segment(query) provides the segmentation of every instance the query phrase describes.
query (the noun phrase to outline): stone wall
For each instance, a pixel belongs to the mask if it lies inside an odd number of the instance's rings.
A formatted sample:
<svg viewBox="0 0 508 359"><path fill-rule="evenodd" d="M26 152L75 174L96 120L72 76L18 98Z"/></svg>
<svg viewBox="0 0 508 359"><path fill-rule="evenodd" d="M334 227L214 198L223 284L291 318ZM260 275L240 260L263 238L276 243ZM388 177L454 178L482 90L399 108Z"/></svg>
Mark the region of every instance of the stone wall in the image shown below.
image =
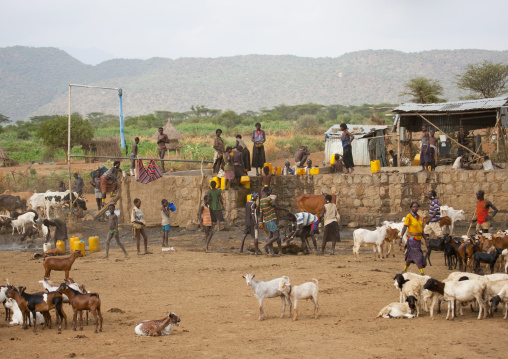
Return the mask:
<svg viewBox="0 0 508 359"><path fill-rule="evenodd" d="M450 171L426 173L391 173L343 175L325 174L313 176L284 176L274 177L273 188L279 199L279 205L292 208L296 212L296 196L305 193L317 194L326 193L339 193L339 205L343 224L354 221L363 226L375 225L384 220L396 220L408 213L410 203L414 200L419 202L422 209L427 210L429 203L427 196L429 190L436 190L441 204L464 210L468 219L472 217L476 204L475 192L482 188L486 193L486 197L500 210L494 221L503 223L508 221L508 213L506 206L508 199L508 170L494 171ZM152 183L142 184L129 177L122 181L120 206L122 223L128 223L133 201L136 197L142 199L142 209L148 224L160 223L160 213L161 199L166 198L177 206L178 210L172 214L172 226L191 226L191 222L197 221L197 211L204 195L209 187L210 176L205 177L203 184L200 176L165 176ZM247 194L253 191L260 192L260 177L251 177L251 189L231 190L225 192L224 199L225 207L224 216L229 225L243 224L244 207Z"/></svg>

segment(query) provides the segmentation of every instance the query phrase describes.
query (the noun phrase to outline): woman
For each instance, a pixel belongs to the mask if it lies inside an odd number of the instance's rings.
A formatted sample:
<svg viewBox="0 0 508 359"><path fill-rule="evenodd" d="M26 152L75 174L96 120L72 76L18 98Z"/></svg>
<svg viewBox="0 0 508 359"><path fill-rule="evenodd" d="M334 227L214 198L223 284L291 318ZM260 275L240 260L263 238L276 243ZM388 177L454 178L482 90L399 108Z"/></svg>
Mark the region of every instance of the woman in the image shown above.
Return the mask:
<svg viewBox="0 0 508 359"><path fill-rule="evenodd" d="M232 154L234 166L235 182L234 189L239 189L240 185L241 177L245 175L244 165L243 158L242 154L243 148L240 144Z"/></svg>
<svg viewBox="0 0 508 359"><path fill-rule="evenodd" d="M420 155L420 163L422 167L422 172L428 170L428 167L431 161L430 142L430 136L426 125L423 125L422 128L421 152Z"/></svg>
<svg viewBox="0 0 508 359"><path fill-rule="evenodd" d="M222 166L223 158L223 156L225 148L224 143L221 137L222 131L221 129L217 129L216 132L216 136L214 139L213 147L215 151L213 160L214 162L213 169L213 173L215 174L219 172Z"/></svg>
<svg viewBox="0 0 508 359"><path fill-rule="evenodd" d="M340 236L338 220L340 220L340 216L338 213L337 207L335 203L331 203L332 199L332 196L328 194L325 195L326 204L324 205L322 213L320 214L320 218L323 222L324 219L324 233L322 243L321 254L323 254L326 247L327 242L332 242L332 249L331 254L334 255L336 243L341 241Z"/></svg>
<svg viewBox="0 0 508 359"><path fill-rule="evenodd" d="M252 136L252 142L254 143L252 161L252 165L256 170L256 175L259 176L264 165L265 161L265 155L264 144L266 141L266 135L264 130L261 130L261 125L259 122L255 124L256 130L253 131Z"/></svg>
<svg viewBox="0 0 508 359"><path fill-rule="evenodd" d="M229 190L228 189L231 185L231 181L235 179L235 171L232 153L232 147L228 146L224 155L224 163L225 161L224 169L225 175L224 177L226 181L225 186L225 190Z"/></svg>
<svg viewBox="0 0 508 359"><path fill-rule="evenodd" d="M120 168L120 161L114 161L114 165L101 176L100 181L100 188L102 196L103 203L106 197L107 192L113 193L118 187L118 182L117 184L119 174L122 172Z"/></svg>
<svg viewBox="0 0 508 359"><path fill-rule="evenodd" d="M344 123L340 125L341 132L343 131L341 138L343 149L343 162L346 168L346 174L352 174L354 170L354 164L352 154L352 149L351 144L355 137L347 130L347 125Z"/></svg>
<svg viewBox="0 0 508 359"><path fill-rule="evenodd" d="M408 233L407 249L405 255L405 259L406 263L403 272L406 272L411 263L415 263L417 266L421 275L425 275L422 269L426 267L426 260L423 254L421 246L421 242L422 236L427 242L427 235L423 233L423 227L421 215L418 215L419 204L415 201L410 204L411 213L406 216L399 241L399 247L402 243L402 238L407 230Z"/></svg>

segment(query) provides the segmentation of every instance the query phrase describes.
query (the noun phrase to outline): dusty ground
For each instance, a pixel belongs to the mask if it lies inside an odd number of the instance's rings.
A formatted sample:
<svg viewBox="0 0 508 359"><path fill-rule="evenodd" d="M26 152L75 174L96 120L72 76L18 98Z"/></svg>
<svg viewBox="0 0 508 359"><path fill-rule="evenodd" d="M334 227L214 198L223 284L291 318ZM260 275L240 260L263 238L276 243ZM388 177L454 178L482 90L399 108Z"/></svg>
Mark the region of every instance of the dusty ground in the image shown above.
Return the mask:
<svg viewBox="0 0 508 359"><path fill-rule="evenodd" d="M441 314L432 322L426 312L418 319L395 320L375 319L382 306L399 299L398 291L393 287L393 275L403 267L401 251L396 250L396 257L374 262L372 253L363 250L360 263L352 258L350 234L341 244L339 255L267 257L232 253L239 245L240 231L220 231L212 241L214 252L208 255L202 251L201 233L183 232L173 233L170 243L178 252L160 252L159 229L149 229L153 255L137 256L127 228L122 228L122 237L131 256L125 260L117 247L113 248L109 260L100 259L104 252L90 254L78 259L70 275L90 290L100 292L105 331L94 335L92 325L85 326L84 331L74 332L70 326L60 334L54 329L41 331L37 334L0 320L0 348L11 357L61 358L72 357L104 358L111 357L131 358L136 357L215 358L252 357L273 358L328 357L405 358L410 356L460 358L488 357L506 358L508 327L499 312L493 319L477 321L476 314L465 309L465 316L447 322ZM312 304L308 301L300 301L300 321L294 322L286 317L280 320L281 304L278 298L265 300L266 320L259 323L257 302L241 275L253 272L258 280L267 280L288 274L293 285L318 278L320 290L320 317L312 320ZM29 259L30 252L0 251L1 284L8 278L14 285L26 285L28 293L43 289L38 282L43 276L42 261ZM133 333L135 325L145 319L161 319L169 311L174 311L181 319L180 327L175 328L172 335L158 338L138 337ZM445 269L441 253L433 255L433 267L427 268L426 273L441 280L450 272ZM104 223L92 223L82 230L83 236L93 232L104 233ZM51 279L59 283L63 278L63 272L54 272ZM124 314L109 312L113 307L123 310ZM65 304L65 312L71 317L72 309Z"/></svg>

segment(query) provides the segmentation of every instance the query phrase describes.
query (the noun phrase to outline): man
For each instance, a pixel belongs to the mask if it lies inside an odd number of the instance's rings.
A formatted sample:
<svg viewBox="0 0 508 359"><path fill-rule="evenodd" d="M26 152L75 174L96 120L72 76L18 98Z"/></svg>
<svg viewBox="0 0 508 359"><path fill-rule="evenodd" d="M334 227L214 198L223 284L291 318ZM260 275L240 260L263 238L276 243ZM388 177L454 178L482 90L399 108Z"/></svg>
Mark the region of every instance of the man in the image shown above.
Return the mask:
<svg viewBox="0 0 508 359"><path fill-rule="evenodd" d="M420 156L420 164L422 168L421 172L426 171L428 171L428 167L431 161L430 146L430 136L427 130L427 126L423 124L422 129L421 149Z"/></svg>
<svg viewBox="0 0 508 359"><path fill-rule="evenodd" d="M319 254L318 252L316 239L314 235L318 228L319 221L318 217L310 213L306 212L301 212L294 215L288 212L287 216L288 220L292 222L296 222L296 227L295 231L291 233L286 241L288 244L296 236L301 238L302 244L302 248L304 248L304 253L308 254L310 249L307 245L307 238L310 236L317 254Z"/></svg>
<svg viewBox="0 0 508 359"><path fill-rule="evenodd" d="M138 151L139 137L135 137L134 142L132 147L131 156L130 174L131 176L135 176L136 160L138 153Z"/></svg>
<svg viewBox="0 0 508 359"><path fill-rule="evenodd" d="M213 162L214 160L213 169L213 173L216 174L218 173L223 165L223 158L225 150L225 146L224 142L221 137L222 131L221 129L217 129L216 132L216 136L214 139L213 145L214 151L214 155Z"/></svg>
<svg viewBox="0 0 508 359"><path fill-rule="evenodd" d="M476 194L477 199L476 218L472 219L472 223L477 222L476 229L477 231L482 230L482 232L489 232L490 226L490 220L497 214L498 210L490 201L484 199L485 194L483 190L479 190ZM490 216L488 215L490 207L494 212Z"/></svg>
<svg viewBox="0 0 508 359"><path fill-rule="evenodd" d="M428 198L431 200L429 210L429 216L430 218L424 229L424 234L428 235L428 238L440 238L444 237L439 223L440 219L440 206L437 198L437 194L434 190L428 191ZM428 239L426 239L426 244L428 248Z"/></svg>
<svg viewBox="0 0 508 359"><path fill-rule="evenodd" d="M66 187L63 181L59 181L59 190L60 192L64 192L66 191Z"/></svg>
<svg viewBox="0 0 508 359"><path fill-rule="evenodd" d="M241 242L241 246L239 251L242 255L244 248L244 243L246 238L249 233L254 240L255 253L256 255L261 254L258 245L258 227L259 229L258 220L256 202L258 198L258 193L252 193L250 201L247 202L245 206L245 226L244 235Z"/></svg>
<svg viewBox="0 0 508 359"><path fill-rule="evenodd" d="M104 202L106 198L106 193L108 192L113 193L118 187L118 177L122 172L120 168L120 161L114 161L113 167L112 167L103 174L100 179L100 187L102 195L102 201Z"/></svg>
<svg viewBox="0 0 508 359"><path fill-rule="evenodd" d="M166 143L169 143L169 139L167 135L163 133L163 129L161 126L158 130L157 142L158 148L159 159L164 159L165 154L167 150L166 145ZM161 163L160 167L162 173L165 173L164 165L164 161L160 161Z"/></svg>
<svg viewBox="0 0 508 359"><path fill-rule="evenodd" d="M295 163L297 167L303 167L307 161L307 159L310 154L310 152L308 151L306 146L301 146L299 150L296 152L295 157Z"/></svg>
<svg viewBox="0 0 508 359"><path fill-rule="evenodd" d="M63 242L67 248L67 239L68 241L67 228L66 224L63 220L59 219L44 219L43 221L43 225L47 227L48 231L45 239L43 240L48 241L50 237L50 226L56 227L55 228L54 236L53 238L54 242L54 246L56 249L56 244L59 240Z"/></svg>
<svg viewBox="0 0 508 359"><path fill-rule="evenodd" d="M264 187L262 193L262 198L260 201L260 209L261 213L260 217L260 221L264 223L264 227L268 233L267 237L267 242L263 248L265 254L269 254L271 249L271 256L276 256L274 252L273 245L274 242L277 241L279 254L282 254L282 244L279 235L279 231L277 225L277 219L276 210L283 210L287 211L287 209L278 206L275 202L271 197L271 191L270 187Z"/></svg>
<svg viewBox="0 0 508 359"><path fill-rule="evenodd" d="M81 197L83 193L84 183L83 179L82 178L78 176L78 173L74 173L74 191L77 192L79 197Z"/></svg>

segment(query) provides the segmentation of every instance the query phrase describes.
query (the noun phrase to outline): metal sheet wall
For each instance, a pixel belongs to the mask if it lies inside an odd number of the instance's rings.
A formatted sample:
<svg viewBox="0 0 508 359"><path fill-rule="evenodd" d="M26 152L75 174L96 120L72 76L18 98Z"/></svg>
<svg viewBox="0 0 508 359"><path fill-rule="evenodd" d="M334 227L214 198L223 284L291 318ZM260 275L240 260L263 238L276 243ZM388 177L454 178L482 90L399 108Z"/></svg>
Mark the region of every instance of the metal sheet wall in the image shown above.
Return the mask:
<svg viewBox="0 0 508 359"><path fill-rule="evenodd" d="M359 165L370 166L370 161L368 149L368 138L363 138L361 139L354 139L352 143L352 150L353 160L355 165ZM341 155L343 154L342 143L340 138L327 138L325 144L325 157L326 163L330 163L332 156L337 153Z"/></svg>

